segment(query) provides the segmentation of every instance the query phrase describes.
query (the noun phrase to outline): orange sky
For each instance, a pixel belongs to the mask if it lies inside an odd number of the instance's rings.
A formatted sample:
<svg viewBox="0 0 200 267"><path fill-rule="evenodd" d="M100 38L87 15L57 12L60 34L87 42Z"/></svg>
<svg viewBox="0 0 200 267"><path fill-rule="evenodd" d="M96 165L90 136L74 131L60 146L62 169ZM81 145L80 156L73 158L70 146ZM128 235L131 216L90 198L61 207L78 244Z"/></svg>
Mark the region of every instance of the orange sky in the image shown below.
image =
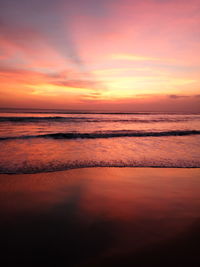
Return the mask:
<svg viewBox="0 0 200 267"><path fill-rule="evenodd" d="M200 111L200 11L200 0L121 0L76 0L72 1L62 0L27 0L1 0L0 5L1 18L0 23L0 107L39 108L116 110L127 111Z"/></svg>

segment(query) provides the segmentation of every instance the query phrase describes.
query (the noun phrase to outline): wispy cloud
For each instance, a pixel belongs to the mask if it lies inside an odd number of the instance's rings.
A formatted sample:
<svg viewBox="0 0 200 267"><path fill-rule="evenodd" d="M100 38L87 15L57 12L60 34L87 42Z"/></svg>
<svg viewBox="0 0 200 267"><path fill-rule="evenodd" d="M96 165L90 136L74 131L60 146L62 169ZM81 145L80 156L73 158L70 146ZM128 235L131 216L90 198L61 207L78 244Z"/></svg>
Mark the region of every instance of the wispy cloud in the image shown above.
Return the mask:
<svg viewBox="0 0 200 267"><path fill-rule="evenodd" d="M61 86L73 88L81 88L85 89L83 88L92 89L96 89L101 85L97 82L88 80L65 80L61 81L56 81L52 83L59 86Z"/></svg>
<svg viewBox="0 0 200 267"><path fill-rule="evenodd" d="M121 60L136 61L160 61L163 59L154 57L143 56L131 54L112 54L111 57L111 59L117 60Z"/></svg>
<svg viewBox="0 0 200 267"><path fill-rule="evenodd" d="M174 95L169 95L169 98L174 99L178 99L190 97L192 96L184 95L178 95L172 94Z"/></svg>

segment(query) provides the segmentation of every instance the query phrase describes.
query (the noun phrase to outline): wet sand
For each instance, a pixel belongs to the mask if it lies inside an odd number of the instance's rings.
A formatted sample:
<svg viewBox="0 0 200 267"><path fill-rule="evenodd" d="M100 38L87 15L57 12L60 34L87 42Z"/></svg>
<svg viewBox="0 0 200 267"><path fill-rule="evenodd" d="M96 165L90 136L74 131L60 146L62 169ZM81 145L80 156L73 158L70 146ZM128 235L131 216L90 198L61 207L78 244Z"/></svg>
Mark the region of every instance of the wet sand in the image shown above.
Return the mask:
<svg viewBox="0 0 200 267"><path fill-rule="evenodd" d="M200 169L125 168L92 168L88 169L67 170L63 172L17 175L0 175L0 237L2 266L149 266L200 266Z"/></svg>

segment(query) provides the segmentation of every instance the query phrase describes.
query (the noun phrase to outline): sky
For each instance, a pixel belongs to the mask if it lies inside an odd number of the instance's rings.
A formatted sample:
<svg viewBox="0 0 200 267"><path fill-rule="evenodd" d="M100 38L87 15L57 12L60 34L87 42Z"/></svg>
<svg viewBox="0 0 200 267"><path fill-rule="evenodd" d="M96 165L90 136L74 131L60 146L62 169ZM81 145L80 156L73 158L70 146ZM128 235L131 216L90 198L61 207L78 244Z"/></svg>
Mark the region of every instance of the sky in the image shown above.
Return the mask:
<svg viewBox="0 0 200 267"><path fill-rule="evenodd" d="M200 112L200 0L67 0L0 0L0 107L23 108L35 108L89 110L149 111L167 111Z"/></svg>

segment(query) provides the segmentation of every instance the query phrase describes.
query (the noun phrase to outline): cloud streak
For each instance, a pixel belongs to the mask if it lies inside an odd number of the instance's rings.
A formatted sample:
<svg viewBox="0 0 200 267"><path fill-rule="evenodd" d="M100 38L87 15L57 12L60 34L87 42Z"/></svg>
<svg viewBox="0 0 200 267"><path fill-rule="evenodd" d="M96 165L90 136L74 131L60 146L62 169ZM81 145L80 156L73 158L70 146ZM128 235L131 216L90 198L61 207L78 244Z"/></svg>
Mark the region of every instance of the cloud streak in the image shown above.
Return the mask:
<svg viewBox="0 0 200 267"><path fill-rule="evenodd" d="M131 54L115 54L111 55L111 58L115 60L121 60L136 61L161 61L162 59L154 57L148 57L142 56Z"/></svg>

